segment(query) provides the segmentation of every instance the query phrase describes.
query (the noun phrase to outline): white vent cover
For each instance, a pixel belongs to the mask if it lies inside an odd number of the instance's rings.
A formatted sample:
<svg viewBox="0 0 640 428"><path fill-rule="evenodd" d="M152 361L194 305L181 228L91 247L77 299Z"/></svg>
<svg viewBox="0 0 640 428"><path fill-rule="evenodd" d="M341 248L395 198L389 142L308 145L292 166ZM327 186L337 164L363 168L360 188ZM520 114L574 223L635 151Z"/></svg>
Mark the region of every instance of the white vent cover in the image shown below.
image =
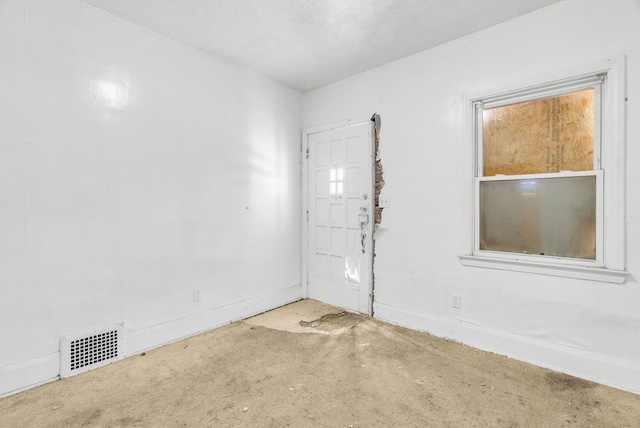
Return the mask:
<svg viewBox="0 0 640 428"><path fill-rule="evenodd" d="M91 370L114 362L122 358L123 354L123 338L124 326L122 322L85 332L62 337L60 341L60 360L61 362L60 373L61 378L65 378Z"/></svg>

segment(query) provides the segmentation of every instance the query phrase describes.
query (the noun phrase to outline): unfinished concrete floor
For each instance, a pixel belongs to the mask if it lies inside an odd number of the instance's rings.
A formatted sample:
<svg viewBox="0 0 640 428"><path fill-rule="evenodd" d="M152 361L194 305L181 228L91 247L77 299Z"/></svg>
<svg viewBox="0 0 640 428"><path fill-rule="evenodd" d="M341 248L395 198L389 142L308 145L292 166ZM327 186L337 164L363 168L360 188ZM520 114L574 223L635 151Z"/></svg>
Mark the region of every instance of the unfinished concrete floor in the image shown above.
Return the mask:
<svg viewBox="0 0 640 428"><path fill-rule="evenodd" d="M306 300L132 357L106 367L0 399L0 427L383 427L640 427L640 396L582 380L351 313L311 300Z"/></svg>

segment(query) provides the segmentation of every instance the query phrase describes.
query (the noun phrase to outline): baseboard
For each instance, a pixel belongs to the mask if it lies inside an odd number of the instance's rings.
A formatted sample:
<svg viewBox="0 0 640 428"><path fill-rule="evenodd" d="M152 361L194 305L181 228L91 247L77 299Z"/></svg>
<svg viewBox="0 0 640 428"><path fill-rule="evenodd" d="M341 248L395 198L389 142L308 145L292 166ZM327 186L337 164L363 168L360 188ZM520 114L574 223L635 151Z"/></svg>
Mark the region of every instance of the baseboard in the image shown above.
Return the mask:
<svg viewBox="0 0 640 428"><path fill-rule="evenodd" d="M0 367L0 398L9 395L46 383L59 379L60 367L60 359L59 352L55 352L39 357L18 363Z"/></svg>
<svg viewBox="0 0 640 428"><path fill-rule="evenodd" d="M431 316L411 310L382 303L374 303L375 317L387 322L426 332L435 336L450 339L470 346L585 379L630 392L640 394L640 363L556 344L491 329L466 322L462 320L451 320Z"/></svg>
<svg viewBox="0 0 640 428"><path fill-rule="evenodd" d="M301 284L281 290L220 307L179 319L135 331L125 332L125 357L129 356L222 326L231 322L243 319L302 299L302 289ZM60 369L60 356L59 351L27 361L0 367L0 397L11 395L33 387L59 379Z"/></svg>
<svg viewBox="0 0 640 428"><path fill-rule="evenodd" d="M302 299L302 287L299 285L216 308L186 317L135 331L125 332L126 344L125 357L129 356L204 332L278 307Z"/></svg>

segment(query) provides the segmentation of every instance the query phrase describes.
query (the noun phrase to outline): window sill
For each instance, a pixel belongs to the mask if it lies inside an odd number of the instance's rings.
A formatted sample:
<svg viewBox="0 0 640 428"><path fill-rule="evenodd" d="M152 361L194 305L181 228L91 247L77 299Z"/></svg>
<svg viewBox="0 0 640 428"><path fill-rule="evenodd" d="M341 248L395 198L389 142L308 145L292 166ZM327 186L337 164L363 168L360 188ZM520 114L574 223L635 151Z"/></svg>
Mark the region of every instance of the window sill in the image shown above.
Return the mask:
<svg viewBox="0 0 640 428"><path fill-rule="evenodd" d="M582 279L620 284L625 282L628 272L603 268L596 268L580 266L561 265L515 260L511 260L477 256L459 255L462 265L467 266L532 273L546 275Z"/></svg>

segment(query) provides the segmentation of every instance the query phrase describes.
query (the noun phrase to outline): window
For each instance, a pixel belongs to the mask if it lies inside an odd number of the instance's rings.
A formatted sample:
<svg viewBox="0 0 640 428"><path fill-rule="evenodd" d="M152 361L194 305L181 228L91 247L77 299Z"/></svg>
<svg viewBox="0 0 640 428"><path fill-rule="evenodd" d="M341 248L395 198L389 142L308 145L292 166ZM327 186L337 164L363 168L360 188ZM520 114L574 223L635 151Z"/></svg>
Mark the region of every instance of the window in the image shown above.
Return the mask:
<svg viewBox="0 0 640 428"><path fill-rule="evenodd" d="M624 268L624 60L617 59L578 75L499 92L467 97L471 147L467 219L466 254L460 256L463 265L497 268L623 283L626 275Z"/></svg>
<svg viewBox="0 0 640 428"><path fill-rule="evenodd" d="M343 195L344 191L344 168L331 168L330 171L329 192L331 196L335 198L339 198Z"/></svg>
<svg viewBox="0 0 640 428"><path fill-rule="evenodd" d="M602 211L598 206L602 198L602 177L599 161L600 92L604 75L597 75L587 81L580 81L578 89L556 96L544 97L544 91L536 95L542 98L510 104L508 99L502 99L493 105L488 102L476 102L478 169L475 185L478 204L477 252L514 253L539 256L594 260L602 264L601 238L602 222Z"/></svg>

